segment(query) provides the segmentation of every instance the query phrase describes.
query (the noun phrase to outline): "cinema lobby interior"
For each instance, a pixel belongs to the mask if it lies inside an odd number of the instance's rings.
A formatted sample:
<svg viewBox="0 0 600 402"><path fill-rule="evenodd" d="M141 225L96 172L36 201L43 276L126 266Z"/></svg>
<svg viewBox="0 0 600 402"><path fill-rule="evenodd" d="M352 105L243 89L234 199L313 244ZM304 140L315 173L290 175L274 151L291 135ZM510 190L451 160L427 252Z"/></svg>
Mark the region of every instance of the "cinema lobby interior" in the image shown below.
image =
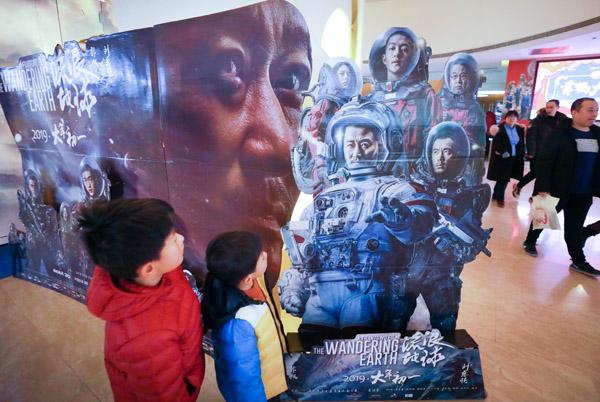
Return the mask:
<svg viewBox="0 0 600 402"><path fill-rule="evenodd" d="M259 369L265 370L261 321L243 314L265 306L288 391L273 399L263 374L266 400L356 401L373 400L600 401L600 116L600 1L360 0L169 0L0 0L0 299L0 402L167 400L227 401L229 392L245 381L246 361L227 361L242 378L223 378L223 321L213 322L214 280L244 302L226 317L251 329ZM204 322L203 380L180 379L186 398L172 399L152 394L118 394L117 388L134 382L125 370L115 386L113 356L123 352L107 339L120 324L120 337L134 337L125 324L141 297L122 307L122 320L95 308L100 272L116 297L165 289L179 272L199 323ZM85 221L95 206L130 198L161 199L173 207L160 247L132 276L118 276L98 266L104 261L120 259L88 234L103 227ZM217 234L246 230L261 240L248 288L231 286L207 254ZM163 261L172 237L181 259L149 286L133 278L154 261ZM115 238L140 244L149 240L120 232ZM188 356L171 363L183 372ZM171 325L172 316L147 326ZM156 379L150 373L135 386ZM176 345L189 346L174 332ZM138 361L119 363L134 370ZM144 359L163 365L154 354Z"/></svg>

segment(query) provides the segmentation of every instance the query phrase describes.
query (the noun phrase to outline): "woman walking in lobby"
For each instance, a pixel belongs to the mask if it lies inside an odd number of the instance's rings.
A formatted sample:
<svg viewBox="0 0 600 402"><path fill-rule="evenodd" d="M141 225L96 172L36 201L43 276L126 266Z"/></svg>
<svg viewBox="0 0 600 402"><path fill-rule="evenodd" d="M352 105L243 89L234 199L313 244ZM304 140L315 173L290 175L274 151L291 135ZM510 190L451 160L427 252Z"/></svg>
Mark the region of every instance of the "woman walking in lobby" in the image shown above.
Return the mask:
<svg viewBox="0 0 600 402"><path fill-rule="evenodd" d="M516 124L518 116L518 112L514 110L510 110L506 115L504 123L500 124L498 133L493 139L487 178L492 181L496 181L493 191L492 197L498 207L504 207L505 190L512 177L519 180L523 177L525 148L524 139L524 129L520 126Z"/></svg>

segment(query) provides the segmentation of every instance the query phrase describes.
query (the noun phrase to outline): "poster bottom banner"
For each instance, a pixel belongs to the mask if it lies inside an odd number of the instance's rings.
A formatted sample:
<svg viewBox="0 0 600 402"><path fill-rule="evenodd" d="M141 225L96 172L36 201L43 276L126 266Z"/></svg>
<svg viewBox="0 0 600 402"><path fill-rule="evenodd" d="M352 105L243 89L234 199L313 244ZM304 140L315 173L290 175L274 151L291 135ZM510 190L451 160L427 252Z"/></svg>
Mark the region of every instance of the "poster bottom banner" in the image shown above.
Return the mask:
<svg viewBox="0 0 600 402"><path fill-rule="evenodd" d="M401 400L468 399L484 399L485 395L479 350L474 340L463 329L446 333L434 330L403 335L396 333L374 334L360 334L352 339L324 340L321 345L313 346L310 352L292 353L286 356L286 372L290 390L301 401L346 401ZM296 334L290 334L293 339Z"/></svg>

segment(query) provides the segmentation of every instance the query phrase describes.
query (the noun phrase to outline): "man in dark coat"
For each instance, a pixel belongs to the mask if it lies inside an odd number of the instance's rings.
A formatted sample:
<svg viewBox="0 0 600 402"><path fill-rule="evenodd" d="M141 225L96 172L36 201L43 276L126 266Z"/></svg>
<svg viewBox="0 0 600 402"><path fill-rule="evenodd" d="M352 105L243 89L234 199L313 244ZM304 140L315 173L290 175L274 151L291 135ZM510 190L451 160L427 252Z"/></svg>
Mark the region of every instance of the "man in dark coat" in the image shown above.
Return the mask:
<svg viewBox="0 0 600 402"><path fill-rule="evenodd" d="M583 252L582 227L594 196L600 197L600 158L598 157L600 140L600 127L593 125L598 115L598 104L593 98L582 98L574 101L571 108L572 120L568 119L558 128L552 141L547 141L539 157L535 189L542 198L551 195L560 199L556 211L564 210L564 237L572 262L570 269L594 277L600 276L600 272L592 267L587 261ZM525 253L537 257L536 242L543 229L534 230L531 224L524 246Z"/></svg>
<svg viewBox="0 0 600 402"><path fill-rule="evenodd" d="M519 196L522 188L527 184L535 179L536 175L536 157L540 152L544 144L553 130L557 128L567 116L558 111L559 101L555 98L546 103L545 108L538 111L538 115L530 123L526 135L526 142L527 152L525 156L530 162L530 170L518 183L514 184L512 193L515 198Z"/></svg>
<svg viewBox="0 0 600 402"><path fill-rule="evenodd" d="M506 115L505 122L499 126L499 130L492 143L489 167L487 177L489 180L496 181L491 199L496 201L497 206L504 207L504 196L506 188L511 178L519 180L523 177L524 163L523 157L525 152L524 135L524 129L516 123L519 114L514 110L510 110Z"/></svg>

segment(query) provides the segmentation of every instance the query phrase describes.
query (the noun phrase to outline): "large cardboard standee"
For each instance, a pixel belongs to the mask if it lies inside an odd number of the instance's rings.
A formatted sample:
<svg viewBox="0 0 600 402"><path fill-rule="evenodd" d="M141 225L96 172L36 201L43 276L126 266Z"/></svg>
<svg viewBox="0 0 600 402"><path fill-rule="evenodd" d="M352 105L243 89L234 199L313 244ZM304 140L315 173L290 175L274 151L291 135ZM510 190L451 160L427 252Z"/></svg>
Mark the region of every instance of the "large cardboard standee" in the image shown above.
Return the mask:
<svg viewBox="0 0 600 402"><path fill-rule="evenodd" d="M482 81L476 61L469 54L457 54L447 62L443 89L436 95L427 82L430 48L408 28L388 28L375 40L369 57L374 89L367 97L358 96L363 86L359 68L349 59L337 58L320 67L318 83L306 93L315 103L300 113L312 71L309 34L301 14L286 2L272 1L222 13L88 40L85 52L73 41L49 56L38 54L21 58L18 66L0 70L0 101L23 160L24 183L19 195L19 216L28 231L25 239L13 236L17 275L82 301L94 268L79 239L75 222L79 209L95 201L126 197L154 197L169 200L185 223L186 251L184 266L201 278L205 273L203 250L212 236L227 230L250 230L260 235L269 254L268 280L277 289L283 311L301 320L297 333L288 333L292 352L286 360L290 388L304 400L478 398L485 396L477 345L466 333L456 331L463 267L486 249L490 231L481 228L481 216L489 204L490 188L482 182L485 123L475 95ZM405 332L421 295L431 318L415 333ZM299 189L316 197L298 222L289 222ZM282 244L291 260L291 268L280 274Z"/></svg>

